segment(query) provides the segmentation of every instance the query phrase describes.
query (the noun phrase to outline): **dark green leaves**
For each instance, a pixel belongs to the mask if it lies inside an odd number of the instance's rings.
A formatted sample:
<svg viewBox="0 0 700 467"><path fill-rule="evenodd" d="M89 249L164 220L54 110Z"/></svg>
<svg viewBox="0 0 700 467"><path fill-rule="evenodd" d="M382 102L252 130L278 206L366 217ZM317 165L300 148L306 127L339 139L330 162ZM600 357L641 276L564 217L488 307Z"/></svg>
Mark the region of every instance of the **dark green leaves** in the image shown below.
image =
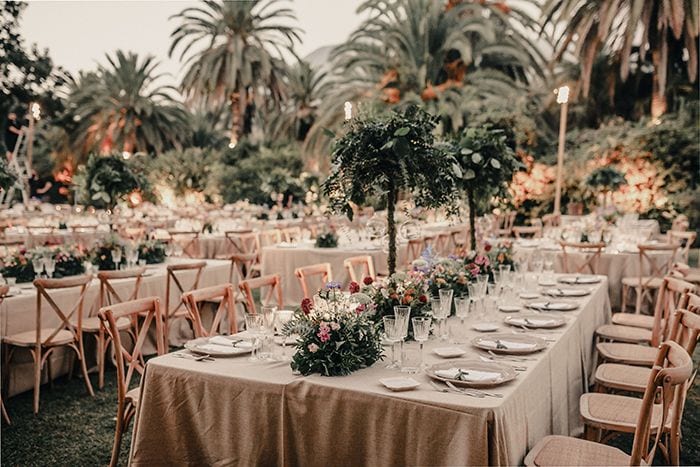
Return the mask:
<svg viewBox="0 0 700 467"><path fill-rule="evenodd" d="M411 130L407 127L401 127L394 132L394 136L400 137L408 135L408 134L410 131Z"/></svg>

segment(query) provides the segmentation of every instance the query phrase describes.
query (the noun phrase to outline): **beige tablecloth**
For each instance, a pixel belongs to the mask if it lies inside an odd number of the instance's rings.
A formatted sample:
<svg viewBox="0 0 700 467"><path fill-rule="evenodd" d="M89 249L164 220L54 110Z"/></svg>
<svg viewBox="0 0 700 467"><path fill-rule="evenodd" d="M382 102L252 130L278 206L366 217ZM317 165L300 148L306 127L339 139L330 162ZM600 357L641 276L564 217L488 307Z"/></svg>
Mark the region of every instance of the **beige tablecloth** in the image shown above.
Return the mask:
<svg viewBox="0 0 700 467"><path fill-rule="evenodd" d="M386 369L384 361L345 377L294 376L286 363L254 363L243 357L201 362L165 356L150 360L142 382L139 411L135 420L130 465L292 465L315 466L340 465L513 465L521 463L526 451L547 434L580 434L579 400L593 369L593 334L596 327L609 321L610 311L605 280L590 295L580 300L581 306L577 311L557 314L569 318L567 326L545 336L556 339L545 350L533 356L534 360L523 363L528 369L511 382L490 390L503 394L504 398L472 398L464 395L434 391L425 374L412 375L421 385L417 390L393 394L379 384L379 379L400 376L399 372ZM431 364L440 360L429 350L445 343L429 342L425 359ZM478 354L470 345L463 344L469 358ZM466 336L469 340L477 334L470 330Z"/></svg>
<svg viewBox="0 0 700 467"><path fill-rule="evenodd" d="M3 336L34 330L36 325L36 290L31 283L21 284L21 294L6 298L0 306L0 331ZM10 367L8 393L12 395L31 389L33 385L33 364L28 350L16 349ZM152 265L142 280L139 297L159 296L164 307L165 301L166 279L165 265ZM225 261L208 260L201 277L199 286L204 287L229 282L229 263ZM79 296L79 287L50 293L60 308L67 311L71 310ZM84 316L88 315L97 305L99 297L99 282L94 278L85 295ZM52 359L54 376L65 374L67 363L74 354L65 352L57 352ZM45 301L42 310L42 326L58 326L61 321ZM171 344L178 345L190 330L184 322L185 326L174 324L171 328ZM133 281L129 280L112 281L116 291L126 298L133 290ZM194 272L177 273L182 279L182 287L189 288L194 280ZM177 289L173 287L170 300L173 307L180 297ZM192 262L193 260L172 259L168 262ZM143 348L147 352L156 348L147 345ZM86 345L92 345L92 339L87 338Z"/></svg>

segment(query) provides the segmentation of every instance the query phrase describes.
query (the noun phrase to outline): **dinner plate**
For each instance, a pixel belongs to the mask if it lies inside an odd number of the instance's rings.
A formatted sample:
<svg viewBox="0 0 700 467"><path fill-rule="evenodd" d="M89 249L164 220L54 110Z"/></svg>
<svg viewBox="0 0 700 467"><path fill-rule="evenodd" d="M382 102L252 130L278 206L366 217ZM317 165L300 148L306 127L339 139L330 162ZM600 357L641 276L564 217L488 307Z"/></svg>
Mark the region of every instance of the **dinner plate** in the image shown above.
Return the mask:
<svg viewBox="0 0 700 467"><path fill-rule="evenodd" d="M230 347L224 344L212 343L212 338L205 337L196 339L186 342L184 347L193 353L209 355L213 357L231 357L250 353L253 349L252 343L245 341L237 341L221 336L217 336L232 342Z"/></svg>
<svg viewBox="0 0 700 467"><path fill-rule="evenodd" d="M530 299L534 299L539 298L540 294L535 292L524 292L519 294L519 298L527 300Z"/></svg>
<svg viewBox="0 0 700 467"><path fill-rule="evenodd" d="M513 380L516 376L516 372L511 366L494 362L485 362L477 360L452 360L433 365L426 370L427 375L432 378L441 381L448 381L453 384L459 386L479 388L484 388L497 386Z"/></svg>
<svg viewBox="0 0 700 467"><path fill-rule="evenodd" d="M587 289L579 288L553 288L545 291L544 294L554 297L582 297L587 295L591 293L591 291Z"/></svg>
<svg viewBox="0 0 700 467"><path fill-rule="evenodd" d="M519 312L521 308L520 306L514 305L499 305L498 310L505 313L510 313Z"/></svg>
<svg viewBox="0 0 700 467"><path fill-rule="evenodd" d="M556 286L557 283L556 280L552 279L541 279L538 281L538 285L541 286L545 287Z"/></svg>
<svg viewBox="0 0 700 467"><path fill-rule="evenodd" d="M495 331L499 329L498 325L493 323L489 323L483 322L485 323L476 323L472 324L472 329L473 329L479 332L491 332Z"/></svg>
<svg viewBox="0 0 700 467"><path fill-rule="evenodd" d="M394 378L388 378L380 379L379 382L388 389L392 391L397 392L406 391L414 389L420 386L420 383L411 378L405 377L396 377Z"/></svg>
<svg viewBox="0 0 700 467"><path fill-rule="evenodd" d="M572 311L578 309L578 304L573 303L569 302L559 301L538 301L536 302L532 302L527 305L530 308L542 311Z"/></svg>
<svg viewBox="0 0 700 467"><path fill-rule="evenodd" d="M433 349L433 352L439 356L445 358L454 358L459 357L465 354L467 350L457 347L442 347Z"/></svg>
<svg viewBox="0 0 700 467"><path fill-rule="evenodd" d="M601 282L602 278L598 276L586 275L582 276L578 275L576 276L565 276L559 278L559 282L567 284L595 284Z"/></svg>
<svg viewBox="0 0 700 467"><path fill-rule="evenodd" d="M543 339L523 334L508 334L502 333L485 336L479 336L473 339L472 344L478 348L504 354L527 354L537 352L546 348L546 343Z"/></svg>
<svg viewBox="0 0 700 467"><path fill-rule="evenodd" d="M512 326L521 327L525 327L533 329L549 329L561 327L566 324L567 320L563 317L550 315L548 316L544 316L540 314L530 314L532 315L509 316L504 319L504 323Z"/></svg>

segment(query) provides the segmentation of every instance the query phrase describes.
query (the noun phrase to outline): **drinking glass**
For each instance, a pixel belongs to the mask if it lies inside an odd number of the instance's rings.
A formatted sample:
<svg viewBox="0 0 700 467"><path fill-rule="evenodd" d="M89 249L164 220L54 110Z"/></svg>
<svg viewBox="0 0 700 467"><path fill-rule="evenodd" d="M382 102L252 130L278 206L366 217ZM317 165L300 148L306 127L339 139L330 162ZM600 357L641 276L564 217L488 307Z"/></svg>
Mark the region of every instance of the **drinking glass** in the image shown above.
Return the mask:
<svg viewBox="0 0 700 467"><path fill-rule="evenodd" d="M411 319L414 338L419 344L420 354L420 362L419 366L422 370L427 366L424 362L424 343L428 340L432 320L428 317L415 317Z"/></svg>
<svg viewBox="0 0 700 467"><path fill-rule="evenodd" d="M484 284L488 283L489 276L486 274L478 274L476 278L478 284Z"/></svg>
<svg viewBox="0 0 700 467"><path fill-rule="evenodd" d="M269 359L273 357L272 352L268 352L265 350L268 346L274 333L277 307L275 306L265 305L261 307L260 313L262 320L262 325L260 331L262 338L263 351L259 353L259 359Z"/></svg>
<svg viewBox="0 0 700 467"><path fill-rule="evenodd" d="M278 334L282 335L282 354L280 360L284 361L287 359L286 354L286 342L287 336L282 332L285 325L291 320L293 316L293 312L289 310L276 310L276 325Z"/></svg>
<svg viewBox="0 0 700 467"><path fill-rule="evenodd" d="M44 258L43 261L44 268L48 277L48 278L52 278L55 270L56 262L54 258Z"/></svg>
<svg viewBox="0 0 700 467"><path fill-rule="evenodd" d="M457 318L459 318L460 322L459 329L459 333L462 337L466 337L464 334L466 329L465 325L465 321L468 316L470 308L470 297L456 297L454 300ZM456 339L454 343L459 343Z"/></svg>
<svg viewBox="0 0 700 467"><path fill-rule="evenodd" d="M246 314L245 317L246 328L250 336L251 334L253 347L249 361L257 361L259 358L257 354L257 339L260 334L263 324L263 320L261 314Z"/></svg>
<svg viewBox="0 0 700 467"><path fill-rule="evenodd" d="M34 256L31 261L32 265L35 275L35 279L39 279L43 271L44 265L43 258L38 256Z"/></svg>
<svg viewBox="0 0 700 467"><path fill-rule="evenodd" d="M443 331L444 323L448 315L445 311L441 298L431 298L431 308L434 319L437 321L437 334L441 340L446 340L446 332Z"/></svg>
<svg viewBox="0 0 700 467"><path fill-rule="evenodd" d="M115 270L119 270L122 257L122 252L121 248L117 248L113 250L112 249L111 254L112 260L115 265Z"/></svg>
<svg viewBox="0 0 700 467"><path fill-rule="evenodd" d="M383 319L385 338L391 345L391 361L387 368L392 369L397 369L401 367L396 359L395 344L402 340L402 325L394 316L384 316Z"/></svg>

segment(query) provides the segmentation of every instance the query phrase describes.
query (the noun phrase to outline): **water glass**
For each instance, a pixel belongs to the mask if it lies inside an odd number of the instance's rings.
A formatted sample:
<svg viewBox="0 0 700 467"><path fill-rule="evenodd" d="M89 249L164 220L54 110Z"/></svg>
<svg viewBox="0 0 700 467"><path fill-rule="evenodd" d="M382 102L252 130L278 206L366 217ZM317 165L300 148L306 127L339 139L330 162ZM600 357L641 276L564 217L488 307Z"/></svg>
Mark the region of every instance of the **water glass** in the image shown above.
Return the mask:
<svg viewBox="0 0 700 467"><path fill-rule="evenodd" d="M43 265L47 275L50 278L52 278L55 270L56 262L54 258L44 258L43 261Z"/></svg>
<svg viewBox="0 0 700 467"><path fill-rule="evenodd" d="M249 334L252 338L253 349L249 361L258 361L257 349L258 345L257 339L261 332L263 325L263 320L261 314L246 314L245 317L246 328Z"/></svg>
<svg viewBox="0 0 700 467"><path fill-rule="evenodd" d="M444 323L449 313L449 311L446 313L442 302L444 301L439 298L431 298L431 309L433 316L437 322L437 333L441 340L446 340L446 332L443 331Z"/></svg>
<svg viewBox="0 0 700 467"><path fill-rule="evenodd" d="M263 345L266 349L274 334L277 307L266 305L261 307L260 315L262 319L262 324L260 332L263 341ZM269 359L273 357L272 352L265 352L259 352L259 359Z"/></svg>
<svg viewBox="0 0 700 467"><path fill-rule="evenodd" d="M43 259L41 257L35 256L37 257L33 257L31 261L32 265L35 275L35 279L39 279L43 271L44 265Z"/></svg>
<svg viewBox="0 0 700 467"><path fill-rule="evenodd" d="M287 360L286 351L286 344L287 336L283 332L284 326L291 320L293 316L293 312L290 310L276 310L276 332L282 336L282 354L280 360L285 361Z"/></svg>
<svg viewBox="0 0 700 467"><path fill-rule="evenodd" d="M424 343L428 340L432 321L430 317L415 317L411 319L414 338L419 344L420 354L420 362L419 366L422 370L425 368L424 357Z"/></svg>
<svg viewBox="0 0 700 467"><path fill-rule="evenodd" d="M113 262L115 266L115 270L119 270L120 269L120 265L122 258L122 252L121 248L117 248L111 251L111 257Z"/></svg>
<svg viewBox="0 0 700 467"><path fill-rule="evenodd" d="M386 340L391 344L391 361L387 368L392 369L397 369L401 367L396 359L395 344L403 339L402 334L403 331L401 323L394 316L383 316L383 320L385 336Z"/></svg>

